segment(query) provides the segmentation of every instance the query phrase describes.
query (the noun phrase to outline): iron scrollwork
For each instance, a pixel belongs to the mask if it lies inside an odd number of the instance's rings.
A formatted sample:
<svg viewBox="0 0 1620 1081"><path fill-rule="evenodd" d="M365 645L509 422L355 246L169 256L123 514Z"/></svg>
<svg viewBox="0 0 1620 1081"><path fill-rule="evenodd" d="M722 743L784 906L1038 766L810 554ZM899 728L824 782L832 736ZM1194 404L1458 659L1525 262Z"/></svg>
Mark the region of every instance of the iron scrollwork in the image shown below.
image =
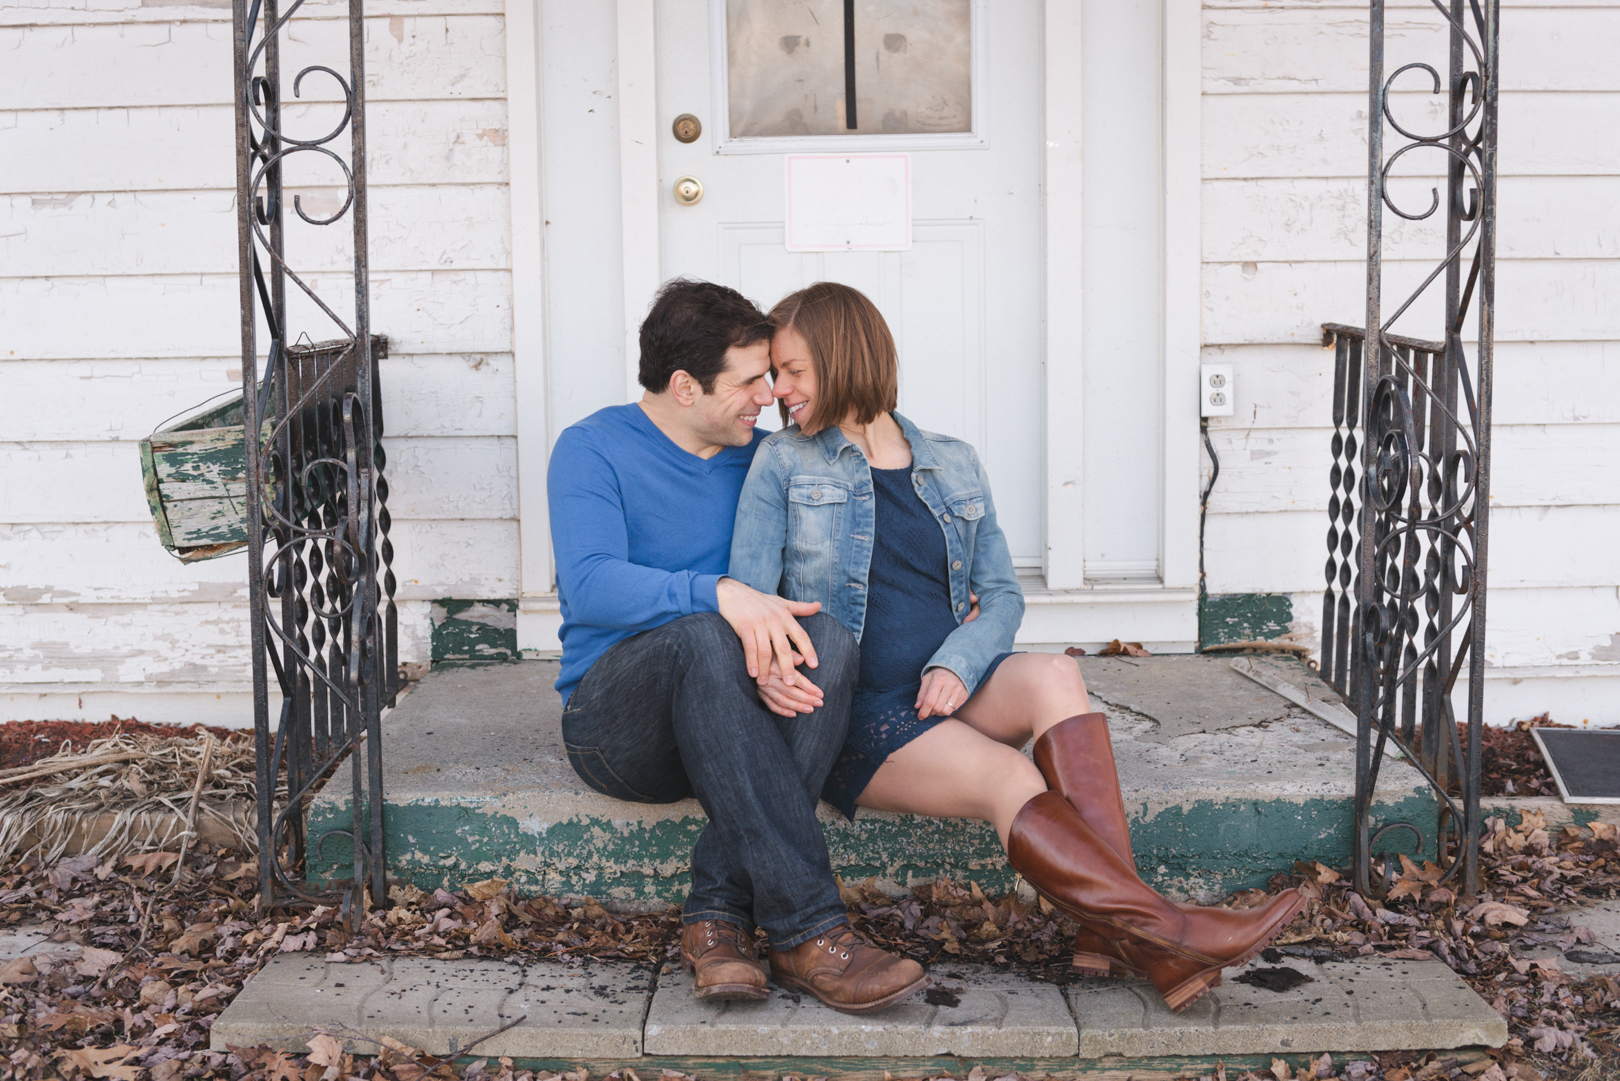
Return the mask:
<svg viewBox="0 0 1620 1081"><path fill-rule="evenodd" d="M321 899L303 881L306 858L334 837L352 846L354 879L342 902L357 917L368 887L373 902L384 898L380 718L399 690L398 633L378 369L387 340L371 335L368 286L363 13L361 0L348 3L348 58L341 66L305 65L290 81L295 99L317 80L334 85L341 100L321 106L340 117L309 137L290 130L282 98L282 59L287 27L305 0L294 0L282 13L277 0L234 0L237 199L247 487L247 517L258 793L261 906ZM287 162L307 159L337 171L342 204L329 214L307 213L302 192L293 196L292 213L308 226L346 225L352 232L352 315L338 313L347 303L327 299L288 262L284 180ZM308 839L304 818L311 795L348 758L353 827ZM307 328L292 339L288 312L289 284L327 340L313 343ZM261 371L256 338L261 319L269 337ZM272 727L270 700L272 670L281 705Z"/></svg>
<svg viewBox="0 0 1620 1081"><path fill-rule="evenodd" d="M1428 63L1410 63L1384 75L1384 0L1372 0L1366 328L1324 324L1324 344L1335 347L1331 489L1322 631L1322 673L1349 701L1358 714L1354 876L1359 891L1374 890L1374 846L1381 835L1411 823L1372 828L1372 802L1386 745L1392 739L1431 784L1441 804L1442 830L1436 847L1448 882L1457 876L1466 893L1477 891L1493 344L1499 0L1430 0L1449 28L1449 79ZM1388 316L1383 315L1383 210L1416 222L1444 212L1446 253ZM1423 150L1442 156L1447 194L1433 188L1427 210L1404 209L1390 191L1396 165ZM1427 134L1402 119L1394 93L1398 79L1427 72L1432 94L1446 96L1444 130ZM1427 341L1394 333L1392 327L1433 289L1444 297L1444 339ZM1456 702L1464 671L1464 735L1460 737ZM1401 145L1385 155L1385 126ZM1387 858L1382 880L1393 875Z"/></svg>

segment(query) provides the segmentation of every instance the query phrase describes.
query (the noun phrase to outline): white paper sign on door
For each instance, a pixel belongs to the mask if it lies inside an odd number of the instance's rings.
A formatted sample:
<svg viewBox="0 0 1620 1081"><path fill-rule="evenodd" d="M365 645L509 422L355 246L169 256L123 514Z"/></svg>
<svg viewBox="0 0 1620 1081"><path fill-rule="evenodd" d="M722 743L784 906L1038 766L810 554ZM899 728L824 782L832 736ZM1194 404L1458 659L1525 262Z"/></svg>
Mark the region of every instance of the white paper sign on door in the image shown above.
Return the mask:
<svg viewBox="0 0 1620 1081"><path fill-rule="evenodd" d="M798 252L841 251L906 251L912 247L909 155L901 153L812 154L786 155L786 250Z"/></svg>

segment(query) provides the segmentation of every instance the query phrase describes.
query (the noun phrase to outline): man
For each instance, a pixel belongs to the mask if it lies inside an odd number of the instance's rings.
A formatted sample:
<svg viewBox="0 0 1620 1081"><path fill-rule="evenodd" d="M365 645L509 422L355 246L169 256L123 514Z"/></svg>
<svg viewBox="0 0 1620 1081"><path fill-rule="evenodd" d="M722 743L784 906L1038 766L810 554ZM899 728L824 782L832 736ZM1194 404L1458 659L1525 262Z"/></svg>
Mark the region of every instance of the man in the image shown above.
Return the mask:
<svg viewBox="0 0 1620 1081"><path fill-rule="evenodd" d="M619 799L660 804L695 795L710 818L691 854L692 889L684 906L681 954L701 999L759 999L767 996L767 971L752 943L756 923L770 938L770 969L782 984L810 992L835 1009L861 1014L898 1002L928 984L920 966L877 950L854 934L837 890L815 809L821 787L843 743L859 656L853 635L815 605L790 602L725 577L739 492L763 433L754 427L761 409L774 401L768 379L771 329L765 316L736 291L710 283L676 280L663 287L640 330L642 401L601 410L563 432L549 461L548 488L562 615L563 738L570 763L590 787Z"/></svg>

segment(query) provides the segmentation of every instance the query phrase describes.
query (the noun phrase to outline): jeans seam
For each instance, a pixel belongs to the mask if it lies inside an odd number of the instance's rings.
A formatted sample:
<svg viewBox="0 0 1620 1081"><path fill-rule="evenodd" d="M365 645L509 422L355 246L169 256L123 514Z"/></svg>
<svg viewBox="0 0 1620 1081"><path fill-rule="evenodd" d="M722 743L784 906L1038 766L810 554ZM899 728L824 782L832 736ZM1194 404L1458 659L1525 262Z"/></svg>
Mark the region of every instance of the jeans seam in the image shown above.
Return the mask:
<svg viewBox="0 0 1620 1081"><path fill-rule="evenodd" d="M625 800L627 802L653 803L653 799L641 793L626 782L616 773L598 748L568 744L565 740L565 748L571 760L577 758L580 764L575 769L583 768L591 775L589 779L596 781L604 793L622 799L611 791L611 786L604 784L585 764L587 754L593 755L610 778L625 791L632 793L634 798Z"/></svg>
<svg viewBox="0 0 1620 1081"><path fill-rule="evenodd" d="M710 920L716 920L733 924L751 933L752 928L733 912L706 909L695 912L682 914L682 925L689 925Z"/></svg>

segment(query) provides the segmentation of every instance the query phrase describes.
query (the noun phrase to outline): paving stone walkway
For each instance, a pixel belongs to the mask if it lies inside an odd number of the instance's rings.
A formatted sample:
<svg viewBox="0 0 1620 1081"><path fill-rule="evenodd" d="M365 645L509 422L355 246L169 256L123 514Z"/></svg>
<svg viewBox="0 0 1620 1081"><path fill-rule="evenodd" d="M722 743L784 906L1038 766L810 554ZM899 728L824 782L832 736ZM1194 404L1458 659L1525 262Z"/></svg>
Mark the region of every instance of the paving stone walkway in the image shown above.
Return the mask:
<svg viewBox="0 0 1620 1081"><path fill-rule="evenodd" d="M1440 962L1374 960L1324 964L1288 959L1281 965L1306 979L1284 991L1229 980L1181 1015L1171 1014L1150 987L1137 981L1083 980L1066 989L972 966L935 966L931 991L881 1014L856 1017L840 1014L807 997L776 991L762 1002L701 1004L691 998L689 977L678 969L662 972L655 988L645 969L625 964L508 964L494 961L405 958L328 965L314 955L276 956L213 1024L211 1047L264 1044L299 1051L314 1032L325 1031L360 1053L372 1052L383 1034L438 1055L460 1054L472 1041L515 1020L517 1025L477 1045L476 1054L540 1059L607 1060L642 1056L752 1058L909 1058L944 1055L1048 1060L1436 1049L1501 1045L1508 1036L1503 1019Z"/></svg>

